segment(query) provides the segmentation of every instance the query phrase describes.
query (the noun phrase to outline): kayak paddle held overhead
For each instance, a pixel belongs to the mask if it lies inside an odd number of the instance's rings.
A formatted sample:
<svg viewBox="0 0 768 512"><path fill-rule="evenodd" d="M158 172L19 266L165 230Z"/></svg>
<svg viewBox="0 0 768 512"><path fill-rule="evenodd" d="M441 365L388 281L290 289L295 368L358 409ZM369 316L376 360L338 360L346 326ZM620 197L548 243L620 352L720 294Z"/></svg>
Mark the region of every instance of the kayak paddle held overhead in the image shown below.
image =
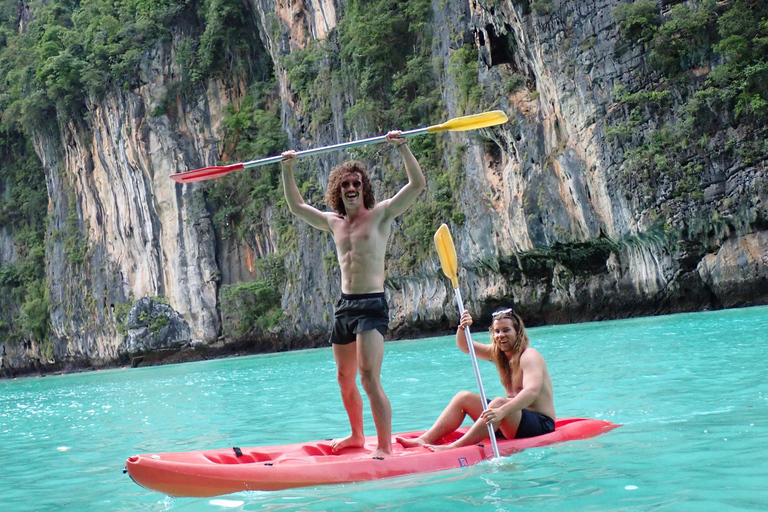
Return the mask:
<svg viewBox="0 0 768 512"><path fill-rule="evenodd" d="M497 110L478 114L454 118L440 124L402 132L401 137L410 137L447 131L465 131L493 126L505 123L508 119L506 114L502 111ZM169 177L182 184L208 180L220 177L234 171L253 168L283 161L281 154L252 161L222 166L214 166L173 174ZM364 139L296 152L298 158L344 149L383 142L386 140L386 135Z"/></svg>

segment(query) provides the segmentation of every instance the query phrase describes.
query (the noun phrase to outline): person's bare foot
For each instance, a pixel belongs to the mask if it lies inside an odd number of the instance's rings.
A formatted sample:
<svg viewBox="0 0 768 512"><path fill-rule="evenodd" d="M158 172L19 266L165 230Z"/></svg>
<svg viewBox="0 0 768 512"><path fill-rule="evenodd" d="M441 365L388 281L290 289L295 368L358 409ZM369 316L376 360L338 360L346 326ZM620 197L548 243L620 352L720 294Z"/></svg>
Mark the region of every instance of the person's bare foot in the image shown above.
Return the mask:
<svg viewBox="0 0 768 512"><path fill-rule="evenodd" d="M386 452L383 450L378 448L372 452L370 456L372 458L384 458L392 455L391 450L390 452Z"/></svg>
<svg viewBox="0 0 768 512"><path fill-rule="evenodd" d="M454 448L454 446L450 445L441 445L425 444L424 446L430 450L434 452L447 450L448 449Z"/></svg>
<svg viewBox="0 0 768 512"><path fill-rule="evenodd" d="M357 436L351 435L344 438L339 439L335 439L331 441L331 448L334 453L346 448L359 448L364 446L365 442L364 436Z"/></svg>
<svg viewBox="0 0 768 512"><path fill-rule="evenodd" d="M400 443L403 447L408 448L423 446L426 444L420 437L414 438L408 438L397 436L396 441Z"/></svg>

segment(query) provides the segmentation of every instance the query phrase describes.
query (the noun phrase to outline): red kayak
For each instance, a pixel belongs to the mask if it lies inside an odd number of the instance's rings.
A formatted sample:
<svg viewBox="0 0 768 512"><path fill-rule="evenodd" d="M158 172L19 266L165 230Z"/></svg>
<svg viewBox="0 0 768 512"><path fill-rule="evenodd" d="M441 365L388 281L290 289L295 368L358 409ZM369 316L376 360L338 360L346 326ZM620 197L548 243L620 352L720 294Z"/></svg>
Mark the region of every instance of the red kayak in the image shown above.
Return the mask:
<svg viewBox="0 0 768 512"><path fill-rule="evenodd" d="M393 456L377 459L369 457L376 445L375 435L367 438L364 448L349 448L334 454L328 441L248 448L235 448L189 452L146 454L129 457L125 468L134 481L145 488L173 496L186 497L207 497L249 490L269 491L300 487L374 480L408 474L437 471L473 465L494 456L490 442L436 452L423 447L405 448L398 443L393 443ZM572 418L557 420L555 432L532 438L507 440L499 439L497 443L500 455L505 456L530 448L543 446L565 441L589 438L611 430L619 425L600 420ZM439 444L449 443L459 438L469 427L463 427L441 440ZM424 431L396 434L405 437L416 437Z"/></svg>

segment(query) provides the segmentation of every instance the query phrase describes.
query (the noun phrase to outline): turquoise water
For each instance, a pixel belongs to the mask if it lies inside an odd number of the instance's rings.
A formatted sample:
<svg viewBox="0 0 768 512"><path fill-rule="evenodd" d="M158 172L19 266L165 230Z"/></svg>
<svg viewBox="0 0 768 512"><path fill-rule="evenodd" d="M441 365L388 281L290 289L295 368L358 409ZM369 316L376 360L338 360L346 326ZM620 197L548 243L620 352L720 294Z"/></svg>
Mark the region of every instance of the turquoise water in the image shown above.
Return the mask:
<svg viewBox="0 0 768 512"><path fill-rule="evenodd" d="M171 498L138 487L122 472L126 457L139 453L290 443L346 435L348 427L335 381L334 365L330 348L166 366L0 381L0 501L3 510L168 510L201 511L234 510L450 510L723 511L768 510L768 307L530 329L532 344L546 357L554 382L558 417L601 417L624 426L596 438L525 451L503 459L458 470L372 482L271 492L248 492L207 499ZM476 388L470 358L457 350L451 337L387 343L383 372L385 387L393 406L394 432L428 427L457 390ZM480 362L488 396L501 395L502 389L491 363ZM366 431L375 433L366 402ZM476 340L487 341L486 333L475 333Z"/></svg>

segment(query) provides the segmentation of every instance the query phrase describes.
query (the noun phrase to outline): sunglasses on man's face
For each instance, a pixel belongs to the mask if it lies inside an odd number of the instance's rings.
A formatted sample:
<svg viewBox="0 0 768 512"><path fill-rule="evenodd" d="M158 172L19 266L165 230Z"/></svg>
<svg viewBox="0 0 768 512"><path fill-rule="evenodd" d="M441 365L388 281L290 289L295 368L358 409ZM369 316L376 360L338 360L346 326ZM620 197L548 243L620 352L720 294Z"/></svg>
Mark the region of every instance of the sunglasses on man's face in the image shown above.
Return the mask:
<svg viewBox="0 0 768 512"><path fill-rule="evenodd" d="M513 308L504 308L506 309L499 310L492 313L492 319L496 320L497 319L508 315L509 316L514 316L514 312Z"/></svg>
<svg viewBox="0 0 768 512"><path fill-rule="evenodd" d="M352 182L348 181L344 181L340 184L342 189L346 189L352 187L356 189L360 188L362 186L362 182L357 180Z"/></svg>

